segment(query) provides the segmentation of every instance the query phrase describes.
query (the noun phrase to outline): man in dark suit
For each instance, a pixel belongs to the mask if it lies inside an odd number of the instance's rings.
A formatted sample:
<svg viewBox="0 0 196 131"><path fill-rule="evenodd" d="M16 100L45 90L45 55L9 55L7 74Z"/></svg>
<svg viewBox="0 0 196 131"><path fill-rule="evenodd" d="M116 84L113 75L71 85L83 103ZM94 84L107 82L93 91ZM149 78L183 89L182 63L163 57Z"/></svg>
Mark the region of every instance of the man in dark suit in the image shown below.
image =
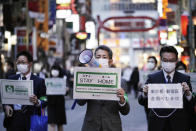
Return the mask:
<svg viewBox="0 0 196 131"><path fill-rule="evenodd" d="M33 60L32 56L27 52L25 51L21 51L17 56L16 65L17 63L17 70L21 73L19 74L10 76L8 79L17 80L33 80L33 93L34 93L29 99L33 104L33 106L22 105L18 104L10 105L4 105L5 117L4 121L4 125L7 129L7 131L29 131L30 129L30 116L34 113L38 113L40 110L40 105L46 103L38 99L46 95L46 88L44 80L36 76L31 73L31 68Z"/></svg>
<svg viewBox="0 0 196 131"><path fill-rule="evenodd" d="M128 101L125 100L124 93L125 93L123 88L121 88L117 91L117 95L120 99L120 101L92 100L78 100L77 103L82 106L86 104L87 102L87 108L85 118L83 124L82 131L122 131L122 126L119 111L122 115L126 115L128 114L130 109ZM113 62L112 57L112 53L111 49L106 46L102 45L95 49L95 57L99 64L103 66L101 67L111 67ZM122 85L126 83L121 83L121 86L124 86Z"/></svg>
<svg viewBox="0 0 196 131"><path fill-rule="evenodd" d="M139 103L144 106L147 106L148 102L148 98L147 94L148 90L148 85L146 84L153 83L181 83L183 90L183 108L181 109L150 109L148 116L148 131L190 131L190 121L192 109L193 100L192 95L192 90L190 82L190 77L186 75L176 71L175 70L176 63L178 59L178 53L176 49L172 46L165 46L161 48L160 53L161 62L162 66L162 70L158 72L149 75L145 85L143 89L143 94L139 96Z"/></svg>

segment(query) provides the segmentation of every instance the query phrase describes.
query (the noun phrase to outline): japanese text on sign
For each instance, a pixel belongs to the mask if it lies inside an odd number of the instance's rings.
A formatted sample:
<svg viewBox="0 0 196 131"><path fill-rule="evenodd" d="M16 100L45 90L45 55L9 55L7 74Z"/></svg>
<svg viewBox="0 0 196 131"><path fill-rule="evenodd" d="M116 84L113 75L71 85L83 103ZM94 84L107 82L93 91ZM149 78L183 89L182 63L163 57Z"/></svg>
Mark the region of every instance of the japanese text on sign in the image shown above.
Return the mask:
<svg viewBox="0 0 196 131"><path fill-rule="evenodd" d="M182 88L181 84L148 84L149 88L148 95L148 108L182 108L183 104L182 95Z"/></svg>

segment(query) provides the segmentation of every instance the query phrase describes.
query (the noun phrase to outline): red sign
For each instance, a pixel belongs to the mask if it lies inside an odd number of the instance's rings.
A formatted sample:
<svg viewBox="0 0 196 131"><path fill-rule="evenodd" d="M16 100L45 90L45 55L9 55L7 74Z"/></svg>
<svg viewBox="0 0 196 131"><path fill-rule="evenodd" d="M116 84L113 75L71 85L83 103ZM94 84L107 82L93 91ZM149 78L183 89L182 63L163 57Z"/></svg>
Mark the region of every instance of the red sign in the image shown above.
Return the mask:
<svg viewBox="0 0 196 131"><path fill-rule="evenodd" d="M100 18L98 15L99 29L101 29L102 28L108 31L115 32L135 32L148 31L158 26L158 20L156 20L150 17L144 16L124 16L114 17L110 17L106 19L102 22L101 20L100 22ZM143 28L139 28L135 27L137 28L131 27L133 28L119 29L118 28L114 29L109 27L104 26L104 22L105 23L109 21L111 20L115 21L121 21L119 20L123 21L119 23L120 22L117 22L118 27L119 25L123 26L126 25L130 25L133 23L131 22L122 22L126 20L128 21L133 20L137 20L140 22L136 22L136 26L139 26ZM147 27L144 26L144 21L143 23L144 20L148 20L152 21L152 27L145 28Z"/></svg>
<svg viewBox="0 0 196 131"><path fill-rule="evenodd" d="M132 21L122 22L115 21L114 26L121 29L121 30L126 29L131 29L129 30L136 28L134 29L141 28L139 29L144 28L145 28L145 24L144 21L130 22Z"/></svg>
<svg viewBox="0 0 196 131"><path fill-rule="evenodd" d="M159 21L150 17L146 16L122 16L110 17L106 19L103 21L101 21L99 16L97 16L98 22L99 24L98 31L97 35L98 33L98 44L99 42L99 35L100 31L102 28L108 31L113 32L141 32L148 31L158 26L159 25ZM115 24L114 24L116 28L111 28L104 25L104 23L109 22L107 21L112 21L110 20L114 21ZM144 20L148 20L151 21L152 25L151 27L145 27L145 23Z"/></svg>
<svg viewBox="0 0 196 131"><path fill-rule="evenodd" d="M77 9L76 11L76 7L75 0L71 0L71 3L67 4L57 4L56 9L59 10L64 10L71 9L73 14L78 14Z"/></svg>

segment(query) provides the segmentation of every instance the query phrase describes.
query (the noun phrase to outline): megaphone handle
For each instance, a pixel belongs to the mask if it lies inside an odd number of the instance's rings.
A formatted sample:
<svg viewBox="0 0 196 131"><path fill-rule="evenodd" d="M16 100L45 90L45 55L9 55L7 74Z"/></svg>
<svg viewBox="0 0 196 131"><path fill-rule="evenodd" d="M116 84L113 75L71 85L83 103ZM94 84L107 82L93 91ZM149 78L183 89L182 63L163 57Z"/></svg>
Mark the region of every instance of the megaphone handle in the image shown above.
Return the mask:
<svg viewBox="0 0 196 131"><path fill-rule="evenodd" d="M71 109L73 110L75 108L77 101L76 99L72 105Z"/></svg>

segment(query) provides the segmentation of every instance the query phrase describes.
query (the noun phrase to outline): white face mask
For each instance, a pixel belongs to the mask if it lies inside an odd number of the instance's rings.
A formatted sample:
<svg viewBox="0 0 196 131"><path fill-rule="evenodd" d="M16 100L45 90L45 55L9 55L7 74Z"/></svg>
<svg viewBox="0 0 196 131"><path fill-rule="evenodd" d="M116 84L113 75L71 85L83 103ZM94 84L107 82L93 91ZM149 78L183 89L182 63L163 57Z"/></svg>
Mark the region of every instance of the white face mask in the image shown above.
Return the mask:
<svg viewBox="0 0 196 131"><path fill-rule="evenodd" d="M34 63L34 71L35 73L39 73L41 70L41 66L42 68L41 64L36 63L35 65Z"/></svg>
<svg viewBox="0 0 196 131"><path fill-rule="evenodd" d="M181 73L186 73L185 70L176 70Z"/></svg>
<svg viewBox="0 0 196 131"><path fill-rule="evenodd" d="M104 59L100 58L95 60L102 66L100 67L107 67L105 68L109 67L109 60L108 59Z"/></svg>
<svg viewBox="0 0 196 131"><path fill-rule="evenodd" d="M28 68L28 64L18 64L17 67L18 71L22 73L23 74L27 73L29 69Z"/></svg>
<svg viewBox="0 0 196 131"><path fill-rule="evenodd" d="M176 64L175 62L163 62L162 60L162 68L166 71L164 72L170 73L175 70Z"/></svg>
<svg viewBox="0 0 196 131"><path fill-rule="evenodd" d="M57 70L52 70L51 73L53 77L58 77L59 75L59 71Z"/></svg>
<svg viewBox="0 0 196 131"><path fill-rule="evenodd" d="M149 70L153 70L155 66L155 64L151 62L148 62L147 65L147 69Z"/></svg>

